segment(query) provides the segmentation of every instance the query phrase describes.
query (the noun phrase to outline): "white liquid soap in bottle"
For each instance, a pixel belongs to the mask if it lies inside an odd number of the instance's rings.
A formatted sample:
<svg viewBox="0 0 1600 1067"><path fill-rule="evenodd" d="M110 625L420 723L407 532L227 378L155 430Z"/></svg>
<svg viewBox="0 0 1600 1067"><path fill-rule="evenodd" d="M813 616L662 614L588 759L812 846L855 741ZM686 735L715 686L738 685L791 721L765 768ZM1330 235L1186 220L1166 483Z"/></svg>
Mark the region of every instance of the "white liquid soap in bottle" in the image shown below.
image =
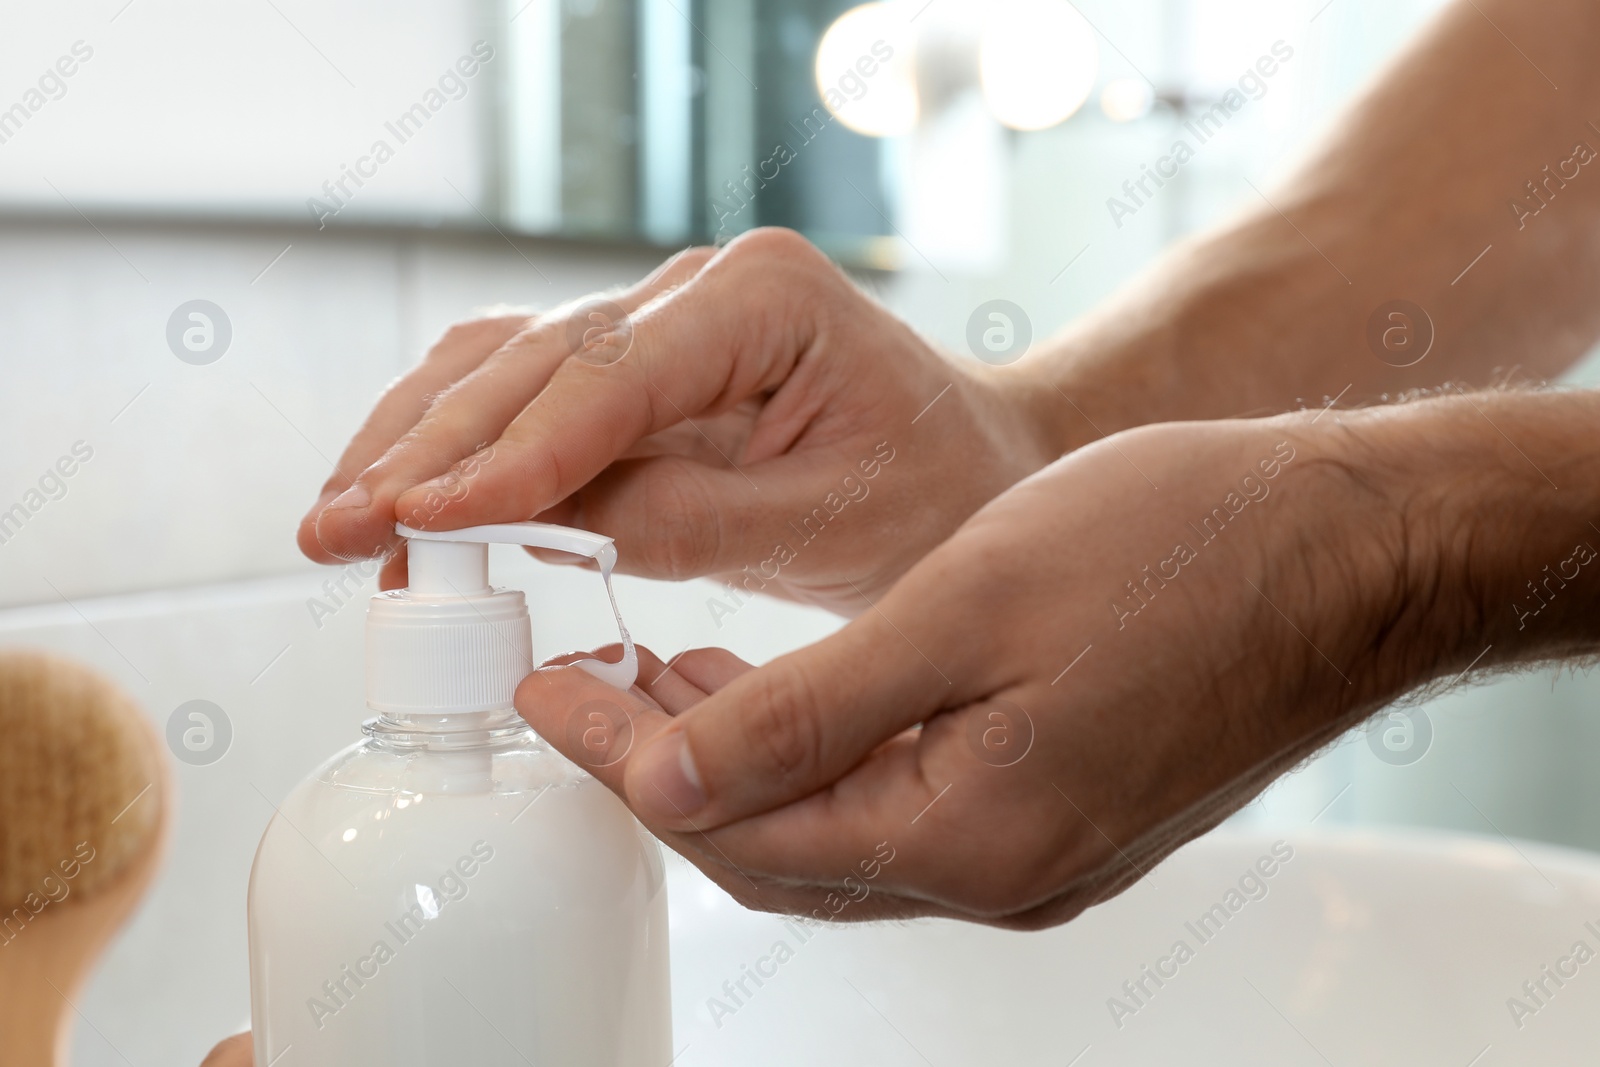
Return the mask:
<svg viewBox="0 0 1600 1067"><path fill-rule="evenodd" d="M408 540L410 587L373 596L367 618L367 738L333 756L284 800L258 847L250 883L248 918L255 1064L262 1067L665 1067L672 1057L665 871L658 847L611 792L536 736L512 707L513 690L532 667L530 622L523 593L488 585L487 544L502 543L560 549L596 559L609 589L616 549L599 535L537 523L517 523L435 533L396 527ZM582 666L621 689L635 681L638 658L618 612L625 653L621 663L585 661Z"/></svg>

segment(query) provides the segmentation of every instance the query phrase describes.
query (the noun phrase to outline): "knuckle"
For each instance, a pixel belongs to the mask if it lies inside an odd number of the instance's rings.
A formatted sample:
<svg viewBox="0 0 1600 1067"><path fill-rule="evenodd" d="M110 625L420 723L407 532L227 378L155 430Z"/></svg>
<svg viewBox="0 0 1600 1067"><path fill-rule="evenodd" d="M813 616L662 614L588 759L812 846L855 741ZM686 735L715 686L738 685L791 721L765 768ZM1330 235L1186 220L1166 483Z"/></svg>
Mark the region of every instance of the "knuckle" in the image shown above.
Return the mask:
<svg viewBox="0 0 1600 1067"><path fill-rule="evenodd" d="M410 471L416 465L434 466L447 464L448 453L441 443L441 420L436 411L399 437L389 451L373 468L384 475L395 469Z"/></svg>
<svg viewBox="0 0 1600 1067"><path fill-rule="evenodd" d="M760 227L743 233L730 242L723 250L729 259L753 259L782 264L796 263L815 264L826 260L811 242L794 230L781 227Z"/></svg>
<svg viewBox="0 0 1600 1067"><path fill-rule="evenodd" d="M523 322L516 331L507 336L491 355L491 359L502 361L521 358L557 341L562 335L560 321L556 318L542 316Z"/></svg>
<svg viewBox="0 0 1600 1067"><path fill-rule="evenodd" d="M721 269L735 275L740 286L754 286L762 292L761 307L766 314L769 328L787 324L785 320L797 314L820 315L857 291L831 259L803 236L792 230L775 227L765 227L745 232L725 246ZM716 264L706 270L720 270Z"/></svg>
<svg viewBox="0 0 1600 1067"><path fill-rule="evenodd" d="M719 253L720 249L714 246L691 246L676 254L666 261L648 281L661 285L668 284L684 275L697 272Z"/></svg>
<svg viewBox="0 0 1600 1067"><path fill-rule="evenodd" d="M802 674L793 670L777 670L765 683L758 695L757 713L741 717L748 746L761 756L766 770L776 774L780 780L809 780L820 767L822 756L822 738L815 695L809 683Z"/></svg>
<svg viewBox="0 0 1600 1067"><path fill-rule="evenodd" d="M678 257L679 263L697 268L703 266L718 254L720 249L713 245L696 245L684 250Z"/></svg>

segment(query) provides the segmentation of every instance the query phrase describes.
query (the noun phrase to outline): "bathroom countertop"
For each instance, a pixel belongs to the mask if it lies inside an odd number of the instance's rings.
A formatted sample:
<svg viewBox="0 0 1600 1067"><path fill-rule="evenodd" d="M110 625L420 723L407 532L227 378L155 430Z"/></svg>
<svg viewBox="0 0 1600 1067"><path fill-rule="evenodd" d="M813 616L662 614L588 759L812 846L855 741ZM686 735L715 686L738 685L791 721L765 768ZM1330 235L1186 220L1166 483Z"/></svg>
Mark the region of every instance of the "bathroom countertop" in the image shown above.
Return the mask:
<svg viewBox="0 0 1600 1067"><path fill-rule="evenodd" d="M1272 836L1223 831L1191 843L1128 892L1062 927L1040 933L1014 933L937 920L868 925L795 923L746 911L676 857L670 858L676 1039L679 1066L861 1064L1189 1064L1467 1065L1592 1063L1600 1011L1600 857L1550 846L1438 833L1339 832Z"/></svg>

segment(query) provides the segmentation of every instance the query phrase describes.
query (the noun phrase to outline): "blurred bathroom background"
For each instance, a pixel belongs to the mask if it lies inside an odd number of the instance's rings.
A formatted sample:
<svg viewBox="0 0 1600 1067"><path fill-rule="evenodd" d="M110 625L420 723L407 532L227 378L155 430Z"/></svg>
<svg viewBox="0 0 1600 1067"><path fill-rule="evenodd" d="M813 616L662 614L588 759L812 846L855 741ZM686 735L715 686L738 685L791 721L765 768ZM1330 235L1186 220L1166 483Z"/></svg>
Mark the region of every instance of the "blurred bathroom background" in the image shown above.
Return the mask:
<svg viewBox="0 0 1600 1067"><path fill-rule="evenodd" d="M1172 242L1269 191L1331 117L1440 6L1439 0L1051 0L914 0L853 10L841 0L259 0L75 0L9 8L0 47L0 457L0 642L48 647L91 662L129 688L163 731L180 705L206 701L198 751L177 742L180 807L171 855L154 893L82 1002L75 1063L195 1064L213 1039L248 1020L244 895L253 849L277 802L316 762L357 737L362 708L362 611L370 570L316 568L297 554L293 528L376 395L450 324L493 304L545 306L639 277L673 249L768 223L798 227L856 272L863 286L963 360L972 312L994 298L1016 304L1039 339L1084 311ZM1236 817L1252 825L1408 824L1600 848L1600 730L1592 678L1542 671L1457 692L1338 744ZM829 632L839 621L812 609L757 603L718 623L705 604L717 586L620 581L618 593L636 635L663 655L713 642L759 662ZM529 589L539 654L604 642L610 622L582 576L505 552L495 560L496 581ZM1245 104L1159 189L1134 201L1124 189L1265 56L1275 72L1245 84Z"/></svg>

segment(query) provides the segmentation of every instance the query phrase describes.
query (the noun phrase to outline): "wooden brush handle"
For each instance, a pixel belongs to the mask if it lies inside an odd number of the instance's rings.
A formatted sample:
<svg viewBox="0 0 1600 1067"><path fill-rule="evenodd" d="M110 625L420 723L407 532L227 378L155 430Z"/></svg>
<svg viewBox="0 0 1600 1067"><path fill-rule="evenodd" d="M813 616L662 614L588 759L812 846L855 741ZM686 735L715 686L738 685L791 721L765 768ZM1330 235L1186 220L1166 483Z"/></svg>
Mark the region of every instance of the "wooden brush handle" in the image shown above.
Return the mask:
<svg viewBox="0 0 1600 1067"><path fill-rule="evenodd" d="M158 868L164 852L170 815L168 804L169 787L163 777L141 802L161 804L160 828L147 851L128 865L115 880L85 899L72 896L46 906L8 942L0 943L0 1065L7 1067L69 1067L68 1049L82 989L107 945L139 903Z"/></svg>

